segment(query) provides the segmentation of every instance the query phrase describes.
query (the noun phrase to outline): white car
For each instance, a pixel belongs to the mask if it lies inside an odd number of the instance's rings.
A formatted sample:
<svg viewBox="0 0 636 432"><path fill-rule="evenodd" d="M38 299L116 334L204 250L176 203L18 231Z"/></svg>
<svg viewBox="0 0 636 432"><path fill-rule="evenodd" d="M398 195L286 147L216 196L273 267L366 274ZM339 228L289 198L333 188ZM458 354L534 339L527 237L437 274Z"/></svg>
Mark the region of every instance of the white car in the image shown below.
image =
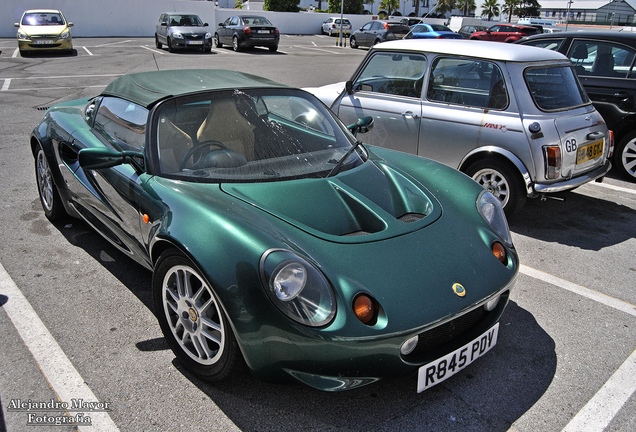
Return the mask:
<svg viewBox="0 0 636 432"><path fill-rule="evenodd" d="M438 161L464 172L498 197L508 215L521 209L527 198L569 190L604 176L612 166L608 159L613 151L613 137L604 120L594 107L578 79L570 60L558 52L532 47L482 41L441 39L423 40L414 39L390 41L373 46L349 81L322 87L306 89L321 98L347 125L364 116L373 116L375 127L364 136L365 143L411 153Z"/></svg>
<svg viewBox="0 0 636 432"><path fill-rule="evenodd" d="M322 23L321 32L330 36L339 34L340 29L341 27L344 35L351 34L352 28L352 23L347 19L343 17L341 26L341 17L330 17Z"/></svg>

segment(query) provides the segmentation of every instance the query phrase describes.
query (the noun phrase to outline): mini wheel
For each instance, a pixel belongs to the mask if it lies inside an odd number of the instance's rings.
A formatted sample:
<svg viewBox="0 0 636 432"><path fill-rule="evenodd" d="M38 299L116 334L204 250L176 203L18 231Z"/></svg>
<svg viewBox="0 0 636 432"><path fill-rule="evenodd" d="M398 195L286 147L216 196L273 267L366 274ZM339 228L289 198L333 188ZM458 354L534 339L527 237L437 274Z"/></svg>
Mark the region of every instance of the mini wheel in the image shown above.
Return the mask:
<svg viewBox="0 0 636 432"><path fill-rule="evenodd" d="M500 202L507 216L514 214L521 210L527 198L519 175L503 164L492 160L483 159L475 162L468 167L466 174L495 196Z"/></svg>

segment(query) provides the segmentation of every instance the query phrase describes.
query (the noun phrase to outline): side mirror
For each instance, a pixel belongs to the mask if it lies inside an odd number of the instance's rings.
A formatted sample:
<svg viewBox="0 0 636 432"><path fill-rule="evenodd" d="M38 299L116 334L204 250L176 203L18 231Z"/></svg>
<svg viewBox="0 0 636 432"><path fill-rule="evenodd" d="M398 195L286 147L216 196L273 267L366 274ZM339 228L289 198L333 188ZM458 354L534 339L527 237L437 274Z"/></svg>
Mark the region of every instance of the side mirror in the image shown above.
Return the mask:
<svg viewBox="0 0 636 432"><path fill-rule="evenodd" d="M345 90L348 95L352 95L353 93L353 82L351 81L347 81L345 84Z"/></svg>
<svg viewBox="0 0 636 432"><path fill-rule="evenodd" d="M73 27L74 25L74 23L72 22L68 22L67 25L69 27Z"/></svg>
<svg viewBox="0 0 636 432"><path fill-rule="evenodd" d="M138 169L140 164L137 159L141 159L143 162L143 154L135 151L119 151L107 148L86 148L80 150L78 154L78 161L80 166L84 169L103 169L129 163Z"/></svg>
<svg viewBox="0 0 636 432"><path fill-rule="evenodd" d="M355 137L358 133L364 133L368 132L373 129L374 122L373 117L369 116L364 116L366 117L359 118L357 122L353 124L347 126L347 127Z"/></svg>
<svg viewBox="0 0 636 432"><path fill-rule="evenodd" d="M223 23L219 23L218 26L221 27L225 27L225 24Z"/></svg>
<svg viewBox="0 0 636 432"><path fill-rule="evenodd" d="M206 21L204 24L203 22L203 26L206 27L209 25Z"/></svg>
<svg viewBox="0 0 636 432"><path fill-rule="evenodd" d="M14 27L18 27L21 25L18 23L14 23Z"/></svg>

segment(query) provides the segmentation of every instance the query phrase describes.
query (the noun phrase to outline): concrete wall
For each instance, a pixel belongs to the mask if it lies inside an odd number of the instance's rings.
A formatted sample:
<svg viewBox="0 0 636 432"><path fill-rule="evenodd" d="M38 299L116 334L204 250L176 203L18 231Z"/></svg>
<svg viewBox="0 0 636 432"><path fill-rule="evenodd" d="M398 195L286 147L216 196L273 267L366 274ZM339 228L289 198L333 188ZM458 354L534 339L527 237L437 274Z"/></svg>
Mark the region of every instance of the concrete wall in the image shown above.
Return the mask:
<svg viewBox="0 0 636 432"><path fill-rule="evenodd" d="M76 37L152 37L159 15L164 12L189 12L198 14L203 21L208 23L211 33L215 30L218 23L235 14L257 14L265 16L277 26L282 34L319 34L321 23L332 14L308 12L286 13L215 8L214 2L208 1L140 0L1 0L0 4L0 37L12 38L16 36L15 23L19 21L24 11L28 9L45 8L61 9L67 20L73 22L72 35ZM371 20L371 15L345 15L353 24L354 30Z"/></svg>

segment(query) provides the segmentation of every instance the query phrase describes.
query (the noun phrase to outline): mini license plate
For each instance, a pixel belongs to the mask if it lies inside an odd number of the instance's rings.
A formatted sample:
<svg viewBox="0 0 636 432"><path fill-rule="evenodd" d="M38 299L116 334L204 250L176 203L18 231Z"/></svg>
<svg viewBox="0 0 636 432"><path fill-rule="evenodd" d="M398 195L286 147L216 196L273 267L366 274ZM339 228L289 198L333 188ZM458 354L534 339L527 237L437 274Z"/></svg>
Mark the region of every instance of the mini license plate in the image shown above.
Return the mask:
<svg viewBox="0 0 636 432"><path fill-rule="evenodd" d="M190 45L202 45L203 43L203 41L188 41L186 42Z"/></svg>
<svg viewBox="0 0 636 432"><path fill-rule="evenodd" d="M603 140L601 140L578 148L577 153L577 159L576 164L580 164L592 159L594 159L602 155L603 151Z"/></svg>
<svg viewBox="0 0 636 432"><path fill-rule="evenodd" d="M417 393L421 392L445 380L459 372L491 349L497 342L499 323L480 336L469 343L449 354L439 359L420 367L418 373L418 378Z"/></svg>

